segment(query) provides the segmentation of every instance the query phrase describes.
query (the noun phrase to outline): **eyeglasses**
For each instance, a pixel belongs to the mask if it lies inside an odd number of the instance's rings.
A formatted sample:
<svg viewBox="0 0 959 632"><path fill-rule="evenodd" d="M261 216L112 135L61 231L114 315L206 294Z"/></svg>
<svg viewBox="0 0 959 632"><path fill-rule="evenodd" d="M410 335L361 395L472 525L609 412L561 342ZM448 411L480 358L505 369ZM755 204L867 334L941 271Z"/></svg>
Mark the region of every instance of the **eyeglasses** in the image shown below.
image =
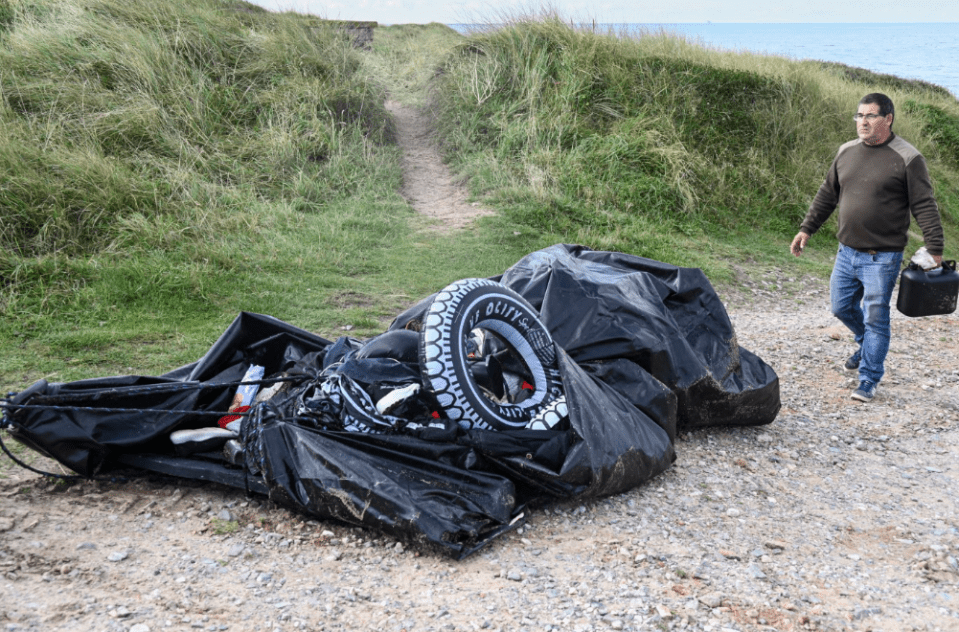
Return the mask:
<svg viewBox="0 0 959 632"><path fill-rule="evenodd" d="M852 118L857 122L863 119L869 122L871 122L879 118L884 118L882 115L873 113L865 114L860 113L856 113Z"/></svg>

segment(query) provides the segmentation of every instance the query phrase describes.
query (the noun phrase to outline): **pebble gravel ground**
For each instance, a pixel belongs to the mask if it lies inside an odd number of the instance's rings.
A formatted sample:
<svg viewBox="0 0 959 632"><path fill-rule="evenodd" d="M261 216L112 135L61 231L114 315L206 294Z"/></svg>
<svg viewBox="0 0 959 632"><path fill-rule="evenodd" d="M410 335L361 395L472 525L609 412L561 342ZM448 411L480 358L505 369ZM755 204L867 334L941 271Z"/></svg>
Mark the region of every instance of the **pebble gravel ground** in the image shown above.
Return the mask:
<svg viewBox="0 0 959 632"><path fill-rule="evenodd" d="M724 295L741 344L773 365L781 379L783 408L775 423L757 428L721 428L680 433L677 462L668 472L625 494L588 502L568 502L531 511L527 524L461 562L437 556L368 531L310 519L228 488L169 478L144 477L125 482L53 483L4 463L0 488L0 632L319 631L523 631L684 630L704 632L822 630L959 631L959 515L956 510L959 475L959 352L956 315L910 320L895 312L887 375L874 402L865 405L849 399L857 380L841 367L853 348L850 336L829 314L826 287L809 281L800 292L785 295L772 279Z"/></svg>

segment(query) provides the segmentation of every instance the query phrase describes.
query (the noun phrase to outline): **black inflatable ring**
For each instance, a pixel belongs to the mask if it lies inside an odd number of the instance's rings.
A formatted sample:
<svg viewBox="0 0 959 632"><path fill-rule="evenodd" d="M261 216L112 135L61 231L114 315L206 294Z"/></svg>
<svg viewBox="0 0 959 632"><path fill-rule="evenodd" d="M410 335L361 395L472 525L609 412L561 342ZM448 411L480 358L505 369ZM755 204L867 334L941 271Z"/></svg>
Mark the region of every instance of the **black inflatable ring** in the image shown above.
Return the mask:
<svg viewBox="0 0 959 632"><path fill-rule="evenodd" d="M420 364L424 385L433 392L448 417L463 427L503 430L524 428L539 411L562 393L560 375L556 365L556 353L552 339L533 308L518 294L498 283L485 279L465 279L447 286L435 296L423 320L423 328L420 335ZM483 329L494 333L517 353L530 371L534 389L530 397L516 404L496 402L485 395L473 378L465 346L466 337L475 329Z"/></svg>

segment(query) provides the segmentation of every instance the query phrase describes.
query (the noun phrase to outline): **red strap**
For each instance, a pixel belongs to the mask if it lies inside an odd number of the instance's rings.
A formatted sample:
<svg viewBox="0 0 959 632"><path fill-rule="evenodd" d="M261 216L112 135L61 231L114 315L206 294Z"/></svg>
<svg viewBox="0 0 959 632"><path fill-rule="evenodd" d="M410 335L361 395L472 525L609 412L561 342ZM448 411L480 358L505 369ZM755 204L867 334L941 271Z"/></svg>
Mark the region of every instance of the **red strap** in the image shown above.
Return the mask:
<svg viewBox="0 0 959 632"><path fill-rule="evenodd" d="M220 428L225 428L227 424L231 423L231 422L241 418L243 416L236 414L230 414L232 415L227 415L220 418L217 423ZM250 410L251 406L241 406L232 411L234 413L241 413L246 412Z"/></svg>

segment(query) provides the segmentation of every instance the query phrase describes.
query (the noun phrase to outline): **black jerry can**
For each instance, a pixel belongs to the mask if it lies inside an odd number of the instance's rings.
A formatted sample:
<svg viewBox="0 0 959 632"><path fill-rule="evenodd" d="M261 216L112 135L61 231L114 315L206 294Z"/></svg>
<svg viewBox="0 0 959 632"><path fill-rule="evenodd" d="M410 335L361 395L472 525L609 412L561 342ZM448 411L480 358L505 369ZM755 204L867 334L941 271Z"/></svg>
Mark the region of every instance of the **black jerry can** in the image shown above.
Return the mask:
<svg viewBox="0 0 959 632"><path fill-rule="evenodd" d="M959 293L959 274L956 270L956 261L943 261L941 269L925 271L920 267L911 263L901 274L897 306L898 311L910 317L916 317L951 314L956 310Z"/></svg>

